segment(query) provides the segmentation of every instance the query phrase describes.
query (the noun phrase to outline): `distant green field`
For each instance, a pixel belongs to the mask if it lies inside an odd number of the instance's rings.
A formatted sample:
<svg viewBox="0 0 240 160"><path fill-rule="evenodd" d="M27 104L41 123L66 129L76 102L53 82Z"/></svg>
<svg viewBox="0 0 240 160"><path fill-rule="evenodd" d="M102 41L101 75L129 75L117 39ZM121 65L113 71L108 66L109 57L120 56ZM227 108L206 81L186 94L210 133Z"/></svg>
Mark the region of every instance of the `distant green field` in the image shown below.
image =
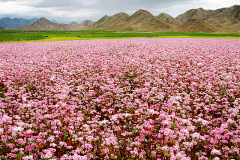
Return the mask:
<svg viewBox="0 0 240 160"><path fill-rule="evenodd" d="M189 32L133 32L115 31L93 30L68 31L49 31L43 30L45 31L39 30L30 31L28 30L0 30L0 42L12 42L33 41L52 41L73 40L77 40L98 39L108 39L129 38L138 38L142 37L147 38L161 38L174 37L179 38L183 37L194 38L240 38L240 33L228 34L207 33Z"/></svg>

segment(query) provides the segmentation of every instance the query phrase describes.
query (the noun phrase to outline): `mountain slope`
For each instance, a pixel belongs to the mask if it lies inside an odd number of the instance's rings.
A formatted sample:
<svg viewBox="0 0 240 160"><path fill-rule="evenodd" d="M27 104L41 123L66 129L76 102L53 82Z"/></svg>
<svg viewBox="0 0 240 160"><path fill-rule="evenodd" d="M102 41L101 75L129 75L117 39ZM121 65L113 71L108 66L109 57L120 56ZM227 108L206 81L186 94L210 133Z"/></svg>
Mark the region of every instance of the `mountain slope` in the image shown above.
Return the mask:
<svg viewBox="0 0 240 160"><path fill-rule="evenodd" d="M216 28L213 27L206 23L202 20L198 18L192 18L188 20L179 27L178 29L183 32L213 32L217 31Z"/></svg>
<svg viewBox="0 0 240 160"><path fill-rule="evenodd" d="M103 28L104 25L110 17L106 15L100 19L89 28L94 29L99 29Z"/></svg>
<svg viewBox="0 0 240 160"><path fill-rule="evenodd" d="M126 20L126 24L123 28L123 29L128 30L149 31L157 31L164 30L172 28L172 26L171 25L160 20L153 16L152 14L145 10L139 10L136 12Z"/></svg>
<svg viewBox="0 0 240 160"><path fill-rule="evenodd" d="M119 28L119 26L121 26L129 16L128 14L124 13L118 13L113 16L109 17L110 16L105 16L103 17L89 28L93 29L108 30L118 30Z"/></svg>
<svg viewBox="0 0 240 160"><path fill-rule="evenodd" d="M115 15L110 17L106 16L103 17L93 25L89 28L93 29L97 29L114 30L122 30L141 31L147 30L150 31L159 30L171 28L171 25L168 24L159 20L152 15L152 14L145 10L139 10L130 16L125 13L119 13Z"/></svg>
<svg viewBox="0 0 240 160"><path fill-rule="evenodd" d="M205 10L201 8L197 8L199 9L192 9L187 11L183 14L178 15L176 18L176 20L177 20L183 23L188 22L186 21L192 18L200 18L198 19L206 20L211 13L215 11L207 10Z"/></svg>
<svg viewBox="0 0 240 160"><path fill-rule="evenodd" d="M33 23L37 20L37 18L31 19L27 19L17 18L11 19L8 17L6 18L4 18L0 19L0 29L3 29L7 27L14 29L21 28L25 26L25 25L29 25Z"/></svg>
<svg viewBox="0 0 240 160"><path fill-rule="evenodd" d="M94 22L90 20L85 20L85 21L80 24L80 25L88 27L94 24L96 22Z"/></svg>
<svg viewBox="0 0 240 160"><path fill-rule="evenodd" d="M181 22L176 20L176 19L169 15L164 13L162 13L157 16L156 17L157 19L162 21L166 23L177 25Z"/></svg>
<svg viewBox="0 0 240 160"><path fill-rule="evenodd" d="M41 18L32 24L24 27L21 29L42 30L87 30L85 29L92 30L90 29L99 30L115 30L138 31L179 31L179 30L204 32L227 31L240 31L240 5L236 5L231 7L214 10L206 10L202 8L194 9L189 10L182 14L174 18L167 14L162 13L155 17L149 12L145 10L139 10L130 16L127 14L122 12L114 15L115 16L108 16L106 15L100 19L95 23L91 21L87 20L80 24L73 22L69 24L60 24L52 22L44 18Z"/></svg>
<svg viewBox="0 0 240 160"><path fill-rule="evenodd" d="M240 23L240 5L236 5L231 7L218 9L216 10L205 10L201 8L197 9L192 9L176 17L177 20L183 23L190 19L194 18L198 18L202 20L212 26L229 29L237 29L238 26L240 26L238 23Z"/></svg>
<svg viewBox="0 0 240 160"><path fill-rule="evenodd" d="M64 24L62 24L54 23L50 21L43 17L37 20L37 21L30 25L25 26L22 28L20 29L25 30L69 30L69 29L68 25Z"/></svg>
<svg viewBox="0 0 240 160"><path fill-rule="evenodd" d="M208 23L211 25L215 26L229 29L233 29L232 26L236 25L240 26L240 5L234 5L236 6L231 6L233 7L219 9L213 12L206 21ZM237 29L240 30L240 28Z"/></svg>
<svg viewBox="0 0 240 160"><path fill-rule="evenodd" d="M150 23L154 17L152 14L145 10L138 10L138 11L134 13L134 14L127 18L125 22L122 26L122 29L125 30L145 30L146 26L147 27L146 25Z"/></svg>
<svg viewBox="0 0 240 160"><path fill-rule="evenodd" d="M69 29L67 30L84 30L88 28L90 26L94 24L95 23L89 20L85 20L85 21L80 24L79 24L76 22L72 22L68 25Z"/></svg>
<svg viewBox="0 0 240 160"><path fill-rule="evenodd" d="M50 21L43 17L37 20L37 21L30 25L25 26L22 28L20 29L25 30L82 30L86 29L94 23L95 22L93 22L89 20L84 21L83 23L79 24L77 22L73 22L69 24L62 24L54 23Z"/></svg>
<svg viewBox="0 0 240 160"><path fill-rule="evenodd" d="M162 13L157 16L156 17L158 20L165 23L169 26L170 26L171 30L175 30L178 26L182 24L182 23L171 16L167 14L163 13Z"/></svg>

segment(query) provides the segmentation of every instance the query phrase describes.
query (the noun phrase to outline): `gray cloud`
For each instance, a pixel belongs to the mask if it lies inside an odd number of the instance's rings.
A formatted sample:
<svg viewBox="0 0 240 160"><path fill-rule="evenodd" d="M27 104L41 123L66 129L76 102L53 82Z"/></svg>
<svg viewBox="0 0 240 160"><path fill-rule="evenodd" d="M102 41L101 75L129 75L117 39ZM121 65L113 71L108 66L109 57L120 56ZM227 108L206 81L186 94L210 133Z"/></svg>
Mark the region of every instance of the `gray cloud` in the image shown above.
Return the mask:
<svg viewBox="0 0 240 160"><path fill-rule="evenodd" d="M15 0L0 0L0 2L4 2L13 1L17 1Z"/></svg>
<svg viewBox="0 0 240 160"><path fill-rule="evenodd" d="M147 10L155 16L161 13L165 13L169 14L174 17L185 12L190 9L195 8L215 9L223 7L228 7L237 4L239 4L238 0L221 0L221 4L218 0L120 0L58 0L0 0L0 19L5 15L12 15L9 17L17 17L21 16L23 18L27 17L32 18L37 17L35 18L45 17L51 20L56 20L60 22L69 23L73 21L81 22L87 19L91 20L96 21L105 15L111 16L115 14L120 12L124 12L131 15L139 9L143 9Z"/></svg>
<svg viewBox="0 0 240 160"><path fill-rule="evenodd" d="M72 9L73 6L74 7L85 7L89 5L87 4L91 4L90 1L90 0L89 1L83 0L40 0L42 1L38 1L34 3L28 5L38 8L59 8L57 7ZM70 6L71 8L69 8Z"/></svg>
<svg viewBox="0 0 240 160"><path fill-rule="evenodd" d="M166 0L162 1L156 0L120 0L122 1L116 0L65 0L42 0L35 3L28 4L30 5L30 6L38 8L51 8L54 10L65 10L70 12L74 11L78 11L82 8L83 8L91 10L95 10L99 12L111 13L114 12L131 12L135 11L139 9L148 9L150 10L158 8L160 9L166 7L173 5L192 2L195 0L180 0L182 1L176 0Z"/></svg>
<svg viewBox="0 0 240 160"><path fill-rule="evenodd" d="M140 9L144 9L150 11L153 15L152 11L158 9L160 10L167 7L172 6L177 4L188 3L192 2L194 0L180 0L182 1L176 0L161 0L163 1L155 0L123 0L119 1L115 0L107 1L109 0L99 0L96 9L100 10L104 9L110 14L112 13L125 12L129 14L133 14L136 11ZM159 14L161 13L156 13Z"/></svg>

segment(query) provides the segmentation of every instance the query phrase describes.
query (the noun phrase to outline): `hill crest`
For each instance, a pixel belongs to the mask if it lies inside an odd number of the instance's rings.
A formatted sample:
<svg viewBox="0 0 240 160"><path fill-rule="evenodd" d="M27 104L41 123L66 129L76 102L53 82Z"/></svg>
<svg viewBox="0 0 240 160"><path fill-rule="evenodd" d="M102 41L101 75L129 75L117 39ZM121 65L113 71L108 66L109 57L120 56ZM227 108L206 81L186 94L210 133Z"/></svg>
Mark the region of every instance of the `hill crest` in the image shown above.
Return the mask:
<svg viewBox="0 0 240 160"><path fill-rule="evenodd" d="M133 14L129 16L128 14L121 12L111 16L106 15L101 18L95 23L89 20L87 20L79 24L77 22L73 22L69 24L61 24L52 22L43 17L39 19L34 23L26 26L21 29L44 30L82 30L86 29L101 30L115 30L138 31L178 31L179 29L193 31L207 31L212 32L222 30L228 30L240 31L240 5L236 5L231 7L226 8L222 8L215 10L206 10L202 8L194 9L189 10L182 14L174 18L167 14L162 13L157 16L153 16L151 13L146 10L141 9L137 11Z"/></svg>
<svg viewBox="0 0 240 160"><path fill-rule="evenodd" d="M25 26L33 23L39 19L35 18L31 19L15 18L11 19L12 18L7 17L5 18L0 19L0 29L7 29L11 28L12 29L16 29L21 28Z"/></svg>
<svg viewBox="0 0 240 160"><path fill-rule="evenodd" d="M37 21L30 25L25 26L22 28L20 29L25 30L83 30L95 23L93 21L87 20L79 24L76 22L72 22L69 24L61 24L52 22L47 19L43 17L37 20Z"/></svg>
<svg viewBox="0 0 240 160"><path fill-rule="evenodd" d="M210 25L215 27L228 29L231 30L240 30L240 5L236 5L226 8L222 8L215 10L205 10L201 8L188 10L184 14L180 14L180 15L176 17L177 20L183 23L192 18L198 18L202 20L206 23Z"/></svg>

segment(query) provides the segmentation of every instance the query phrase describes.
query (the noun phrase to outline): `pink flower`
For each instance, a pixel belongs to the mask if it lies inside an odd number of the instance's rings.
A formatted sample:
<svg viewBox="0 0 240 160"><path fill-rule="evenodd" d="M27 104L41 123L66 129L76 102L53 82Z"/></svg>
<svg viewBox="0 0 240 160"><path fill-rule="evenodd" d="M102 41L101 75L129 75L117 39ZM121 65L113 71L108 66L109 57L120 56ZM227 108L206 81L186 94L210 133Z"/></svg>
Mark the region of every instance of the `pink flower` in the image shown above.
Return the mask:
<svg viewBox="0 0 240 160"><path fill-rule="evenodd" d="M208 158L204 156L202 156L198 159L201 160L208 160Z"/></svg>
<svg viewBox="0 0 240 160"><path fill-rule="evenodd" d="M33 155L29 155L31 156L25 156L21 158L24 160L34 160L34 159Z"/></svg>
<svg viewBox="0 0 240 160"><path fill-rule="evenodd" d="M31 151L33 149L29 146L26 146L25 152L26 151Z"/></svg>
<svg viewBox="0 0 240 160"><path fill-rule="evenodd" d="M54 141L54 136L49 136L51 137L48 137L47 141L52 142Z"/></svg>
<svg viewBox="0 0 240 160"><path fill-rule="evenodd" d="M58 145L54 143L51 143L50 146L52 147L56 147Z"/></svg>
<svg viewBox="0 0 240 160"><path fill-rule="evenodd" d="M17 152L18 150L18 148L15 148L10 151L12 152Z"/></svg>
<svg viewBox="0 0 240 160"><path fill-rule="evenodd" d="M14 130L16 132L20 132L24 130L24 128L20 127L15 127Z"/></svg>
<svg viewBox="0 0 240 160"><path fill-rule="evenodd" d="M189 154L196 145L203 144L204 149L196 154L200 160L206 159L208 151L215 157L233 159L239 155L239 145L234 145L240 142L239 132L240 128L239 124L239 88L240 70L239 39L175 39L169 38L163 39L140 38L136 39L105 40L23 43L0 43L0 88L3 92L0 105L0 147L6 148L4 156L0 154L0 159L14 159L12 154L30 154L21 158L30 159L34 158L51 159L56 158L58 151L65 154L60 159L97 159L95 147L98 146L99 151L104 154L104 159L117 159L116 155L121 154L121 145L134 158L144 157L148 154L155 158L163 159L158 153L162 152L171 155L171 159L190 160ZM213 149L217 144L218 148Z"/></svg>
<svg viewBox="0 0 240 160"><path fill-rule="evenodd" d="M18 139L14 142L16 142L20 145L26 144L25 143L25 141L21 138L19 139Z"/></svg>
<svg viewBox="0 0 240 160"><path fill-rule="evenodd" d="M136 142L132 142L132 145L140 146L141 144L141 142L137 141Z"/></svg>
<svg viewBox="0 0 240 160"><path fill-rule="evenodd" d="M64 146L65 144L65 142L60 141L59 144L59 146Z"/></svg>
<svg viewBox="0 0 240 160"><path fill-rule="evenodd" d="M129 152L133 155L138 155L138 151L136 147L135 147L133 151L131 151Z"/></svg>
<svg viewBox="0 0 240 160"><path fill-rule="evenodd" d="M56 149L54 148L49 148L48 150L52 152L56 152Z"/></svg>
<svg viewBox="0 0 240 160"><path fill-rule="evenodd" d="M153 151L151 151L152 156L155 157L157 152Z"/></svg>
<svg viewBox="0 0 240 160"><path fill-rule="evenodd" d="M46 149L42 151L46 154L44 155L40 156L43 158L47 158L48 159L52 157L53 155L51 154L57 150L52 148L48 149L46 151Z"/></svg>
<svg viewBox="0 0 240 160"><path fill-rule="evenodd" d="M88 143L86 143L86 144L82 146L82 148L91 149L94 147L90 144Z"/></svg>
<svg viewBox="0 0 240 160"><path fill-rule="evenodd" d="M86 138L87 141L91 141L95 138L93 136L89 136L87 137Z"/></svg>
<svg viewBox="0 0 240 160"><path fill-rule="evenodd" d="M23 135L28 138L30 137L30 136L26 131Z"/></svg>
<svg viewBox="0 0 240 160"><path fill-rule="evenodd" d="M12 153L8 153L7 156L12 158L16 158L17 156L17 155Z"/></svg>
<svg viewBox="0 0 240 160"><path fill-rule="evenodd" d="M141 151L139 155L140 158L144 158L142 157L147 154L146 153L145 151L141 149Z"/></svg>
<svg viewBox="0 0 240 160"><path fill-rule="evenodd" d="M219 150L213 149L212 148L211 154L214 155L214 154L221 155L221 152Z"/></svg>
<svg viewBox="0 0 240 160"><path fill-rule="evenodd" d="M109 152L109 150L110 149L106 148L101 151L104 155L105 154Z"/></svg>
<svg viewBox="0 0 240 160"><path fill-rule="evenodd" d="M45 154L44 158L51 158L52 157L52 153L49 151Z"/></svg>
<svg viewBox="0 0 240 160"><path fill-rule="evenodd" d="M112 145L110 144L115 145L117 144L117 138L115 137L108 137L110 138L106 138L105 141L107 145Z"/></svg>
<svg viewBox="0 0 240 160"><path fill-rule="evenodd" d="M3 134L4 130L3 128L0 128L0 135Z"/></svg>

